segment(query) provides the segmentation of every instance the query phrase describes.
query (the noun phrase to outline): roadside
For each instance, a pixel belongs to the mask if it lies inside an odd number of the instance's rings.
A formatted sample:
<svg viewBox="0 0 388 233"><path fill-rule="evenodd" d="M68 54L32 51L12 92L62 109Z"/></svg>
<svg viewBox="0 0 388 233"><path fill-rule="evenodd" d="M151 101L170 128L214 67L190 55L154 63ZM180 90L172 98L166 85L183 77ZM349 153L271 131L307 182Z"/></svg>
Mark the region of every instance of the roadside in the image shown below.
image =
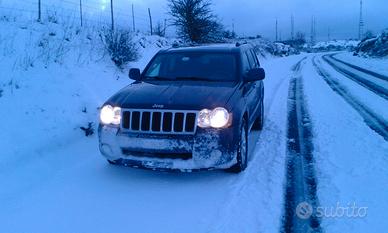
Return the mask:
<svg viewBox="0 0 388 233"><path fill-rule="evenodd" d="M321 210L326 211L323 217L321 226L327 232L383 232L386 228L384 212L388 205L386 197L388 174L387 170L388 164L387 154L388 144L383 138L368 127L364 122L361 116L340 96L332 90L314 68L310 56L303 72L305 83L305 89L310 109L311 117L314 127L314 144L318 183L318 194ZM348 86L351 94L370 95L363 87L354 85L340 74L330 70L331 75L340 83ZM384 109L376 108L377 113L384 113ZM369 99L361 97L362 101L369 104Z"/></svg>

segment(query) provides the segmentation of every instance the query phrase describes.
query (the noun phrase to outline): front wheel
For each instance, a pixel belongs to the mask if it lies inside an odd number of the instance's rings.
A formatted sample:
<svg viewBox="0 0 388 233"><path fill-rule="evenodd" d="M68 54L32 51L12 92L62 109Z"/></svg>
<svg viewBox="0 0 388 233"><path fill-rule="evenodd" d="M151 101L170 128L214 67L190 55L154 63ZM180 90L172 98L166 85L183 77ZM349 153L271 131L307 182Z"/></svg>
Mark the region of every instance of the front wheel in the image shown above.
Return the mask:
<svg viewBox="0 0 388 233"><path fill-rule="evenodd" d="M237 155L237 163L232 167L227 170L227 171L235 173L239 173L243 171L247 168L248 158L248 137L247 124L245 119L244 119L240 128L240 137Z"/></svg>

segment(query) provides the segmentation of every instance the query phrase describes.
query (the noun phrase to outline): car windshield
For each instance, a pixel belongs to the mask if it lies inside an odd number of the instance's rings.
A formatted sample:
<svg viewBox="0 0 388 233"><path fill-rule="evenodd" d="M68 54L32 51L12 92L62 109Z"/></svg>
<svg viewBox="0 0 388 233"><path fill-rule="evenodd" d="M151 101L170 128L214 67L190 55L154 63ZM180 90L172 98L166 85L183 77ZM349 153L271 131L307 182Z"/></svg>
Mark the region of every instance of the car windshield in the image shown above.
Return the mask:
<svg viewBox="0 0 388 233"><path fill-rule="evenodd" d="M234 54L216 53L204 53L193 52L189 53L175 53L159 54L152 62L145 72L145 79L170 80L204 81L227 82L233 82L237 80L236 75L237 71L236 58Z"/></svg>

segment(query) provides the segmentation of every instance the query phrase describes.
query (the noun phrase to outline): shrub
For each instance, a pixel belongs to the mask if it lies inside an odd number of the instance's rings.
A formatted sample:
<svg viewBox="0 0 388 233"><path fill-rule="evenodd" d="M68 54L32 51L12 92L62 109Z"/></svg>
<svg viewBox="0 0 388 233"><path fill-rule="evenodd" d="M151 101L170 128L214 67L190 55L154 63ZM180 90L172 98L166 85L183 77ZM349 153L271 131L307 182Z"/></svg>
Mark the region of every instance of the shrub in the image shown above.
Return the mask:
<svg viewBox="0 0 388 233"><path fill-rule="evenodd" d="M108 30L110 31L105 31L101 37L106 50L108 53L111 59L115 64L117 66L121 68L126 63L137 60L139 56L138 49L136 45L133 41L132 34L128 31L122 30L118 30L114 31Z"/></svg>

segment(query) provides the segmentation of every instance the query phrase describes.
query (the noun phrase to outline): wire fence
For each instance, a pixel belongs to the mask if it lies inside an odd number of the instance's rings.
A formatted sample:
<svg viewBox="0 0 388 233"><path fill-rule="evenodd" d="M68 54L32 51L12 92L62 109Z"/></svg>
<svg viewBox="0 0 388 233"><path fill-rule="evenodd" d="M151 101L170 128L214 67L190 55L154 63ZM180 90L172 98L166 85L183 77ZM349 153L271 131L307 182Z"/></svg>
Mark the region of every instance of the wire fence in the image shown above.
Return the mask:
<svg viewBox="0 0 388 233"><path fill-rule="evenodd" d="M66 21L71 19L86 27L93 25L93 26L108 27L112 25L110 0L62 0L58 1L46 0L40 0L41 21ZM148 15L148 8L139 7L135 4L131 4L129 1L125 4L121 3L120 6L113 5L113 12L114 26L142 33L149 34L152 32L151 28L150 15ZM24 0L17 3L11 0L0 0L0 15L9 15L17 17L23 17L29 20L38 20L39 14L39 0ZM156 25L162 25L164 30L168 30L167 18L151 18L152 22L153 22L152 29L154 29ZM134 9L134 13L132 16L132 6Z"/></svg>

